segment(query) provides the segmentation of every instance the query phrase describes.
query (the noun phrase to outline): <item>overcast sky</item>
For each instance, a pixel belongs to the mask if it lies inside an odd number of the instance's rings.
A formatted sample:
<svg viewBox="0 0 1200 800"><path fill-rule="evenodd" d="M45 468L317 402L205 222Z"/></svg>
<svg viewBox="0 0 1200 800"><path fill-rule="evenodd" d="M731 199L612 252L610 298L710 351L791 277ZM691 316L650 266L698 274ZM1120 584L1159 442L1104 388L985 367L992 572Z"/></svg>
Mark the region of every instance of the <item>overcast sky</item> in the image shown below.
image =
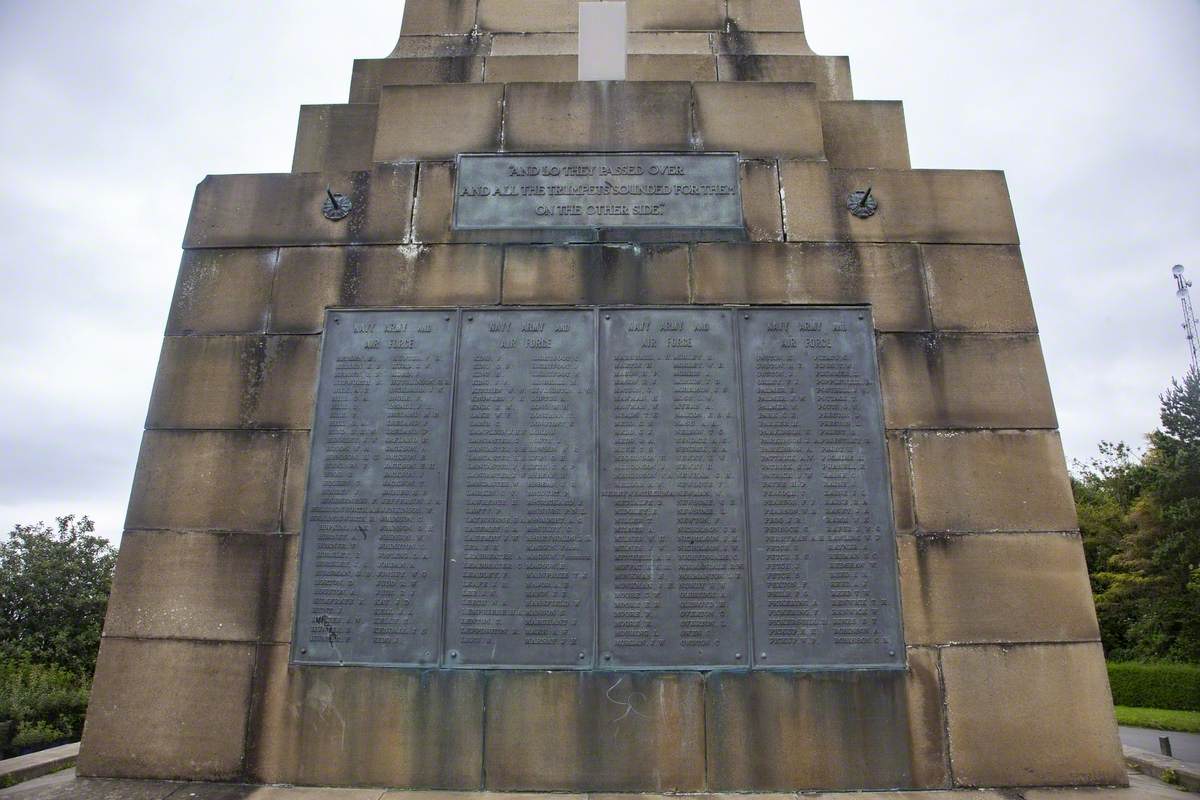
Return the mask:
<svg viewBox="0 0 1200 800"><path fill-rule="evenodd" d="M403 2L218 0L91 3L56 0L0 0L0 324L0 529L72 512L91 514L103 534L118 540L194 186L206 173L281 172L289 170L299 104L345 102L353 57L385 57L399 32ZM1188 363L1169 267L1181 261L1200 277L1200 7L1198 0L1054 0L804 1L809 40L818 53L850 55L857 98L904 100L914 167L1005 169L1008 177L1068 458L1091 458L1100 439L1139 441L1157 422L1157 395Z"/></svg>

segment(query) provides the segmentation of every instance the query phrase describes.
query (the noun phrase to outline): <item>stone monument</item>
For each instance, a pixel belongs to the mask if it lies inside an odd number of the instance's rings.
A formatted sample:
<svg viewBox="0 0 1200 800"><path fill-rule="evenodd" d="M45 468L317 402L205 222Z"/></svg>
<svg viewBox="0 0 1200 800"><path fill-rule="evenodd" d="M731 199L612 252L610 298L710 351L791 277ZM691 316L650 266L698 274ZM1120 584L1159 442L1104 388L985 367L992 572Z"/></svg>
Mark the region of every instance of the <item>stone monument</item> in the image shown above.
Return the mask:
<svg viewBox="0 0 1200 800"><path fill-rule="evenodd" d="M900 103L853 100L847 59L811 53L796 0L628 0L626 81L578 81L576 0L407 0L400 40L390 57L355 61L348 104L302 107L291 174L209 176L198 185L143 438L79 762L81 775L457 790L679 792L1121 784L1125 775L1065 463L1003 173L911 169Z"/></svg>

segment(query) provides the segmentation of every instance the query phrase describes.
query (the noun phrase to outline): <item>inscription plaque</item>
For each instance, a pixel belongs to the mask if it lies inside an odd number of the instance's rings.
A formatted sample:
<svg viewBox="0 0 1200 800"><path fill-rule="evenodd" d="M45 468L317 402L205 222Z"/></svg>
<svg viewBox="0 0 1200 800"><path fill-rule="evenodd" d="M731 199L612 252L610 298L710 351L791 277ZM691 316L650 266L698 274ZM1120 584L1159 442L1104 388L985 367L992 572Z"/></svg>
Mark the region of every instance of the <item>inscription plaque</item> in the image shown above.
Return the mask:
<svg viewBox="0 0 1200 800"><path fill-rule="evenodd" d="M732 313L728 310L637 309L604 311L600 325L600 631L600 664L617 667L743 666L749 663L746 594L746 555L740 434Z"/></svg>
<svg viewBox="0 0 1200 800"><path fill-rule="evenodd" d="M325 326L302 538L293 661L303 664L589 669L904 668L893 523L873 326L867 308L641 308L330 311Z"/></svg>
<svg viewBox="0 0 1200 800"><path fill-rule="evenodd" d="M422 311L397 313L329 312L326 320L304 521L293 658L303 663L426 665L438 662L450 404L457 323L452 312Z"/></svg>
<svg viewBox="0 0 1200 800"><path fill-rule="evenodd" d="M737 154L620 153L600 154L553 153L549 154L465 154L458 156L453 219L454 230L523 232L522 241L593 241L617 238L651 240L744 239L744 226Z"/></svg>
<svg viewBox="0 0 1200 800"><path fill-rule="evenodd" d="M595 424L594 312L588 310L501 310L463 312L454 415L449 521L445 666L533 666L546 664L587 668L593 661L595 536L593 516Z"/></svg>
<svg viewBox="0 0 1200 800"><path fill-rule="evenodd" d="M903 666L894 538L873 330L866 311L854 309L751 309L739 314L747 467L746 476L751 552L755 664L761 666Z"/></svg>

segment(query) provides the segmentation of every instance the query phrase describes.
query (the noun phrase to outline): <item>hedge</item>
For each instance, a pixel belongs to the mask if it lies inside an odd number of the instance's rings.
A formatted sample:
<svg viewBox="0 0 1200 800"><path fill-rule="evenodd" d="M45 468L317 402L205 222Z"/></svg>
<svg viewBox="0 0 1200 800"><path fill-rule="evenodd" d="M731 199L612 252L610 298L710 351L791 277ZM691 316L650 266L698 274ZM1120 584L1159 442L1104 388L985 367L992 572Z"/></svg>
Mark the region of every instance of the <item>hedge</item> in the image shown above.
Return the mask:
<svg viewBox="0 0 1200 800"><path fill-rule="evenodd" d="M87 679L60 668L36 664L22 658L18 660L0 660L0 757L9 757L78 739L82 731L90 687Z"/></svg>
<svg viewBox="0 0 1200 800"><path fill-rule="evenodd" d="M1115 705L1136 707L1192 711L1200 711L1200 666L1184 664L1165 663L1110 662L1107 667Z"/></svg>

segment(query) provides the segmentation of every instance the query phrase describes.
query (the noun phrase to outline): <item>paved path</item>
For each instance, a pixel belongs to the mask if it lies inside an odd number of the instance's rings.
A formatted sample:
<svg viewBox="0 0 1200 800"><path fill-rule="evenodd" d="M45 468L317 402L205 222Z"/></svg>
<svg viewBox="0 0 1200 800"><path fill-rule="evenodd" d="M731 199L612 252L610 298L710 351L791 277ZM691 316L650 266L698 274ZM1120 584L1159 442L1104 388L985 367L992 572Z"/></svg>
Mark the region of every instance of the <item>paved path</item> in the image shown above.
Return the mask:
<svg viewBox="0 0 1200 800"><path fill-rule="evenodd" d="M1122 744L1135 747L1155 753L1159 752L1159 737L1164 736L1170 737L1174 758L1182 761L1200 765L1200 734L1195 734L1122 726L1119 731Z"/></svg>

